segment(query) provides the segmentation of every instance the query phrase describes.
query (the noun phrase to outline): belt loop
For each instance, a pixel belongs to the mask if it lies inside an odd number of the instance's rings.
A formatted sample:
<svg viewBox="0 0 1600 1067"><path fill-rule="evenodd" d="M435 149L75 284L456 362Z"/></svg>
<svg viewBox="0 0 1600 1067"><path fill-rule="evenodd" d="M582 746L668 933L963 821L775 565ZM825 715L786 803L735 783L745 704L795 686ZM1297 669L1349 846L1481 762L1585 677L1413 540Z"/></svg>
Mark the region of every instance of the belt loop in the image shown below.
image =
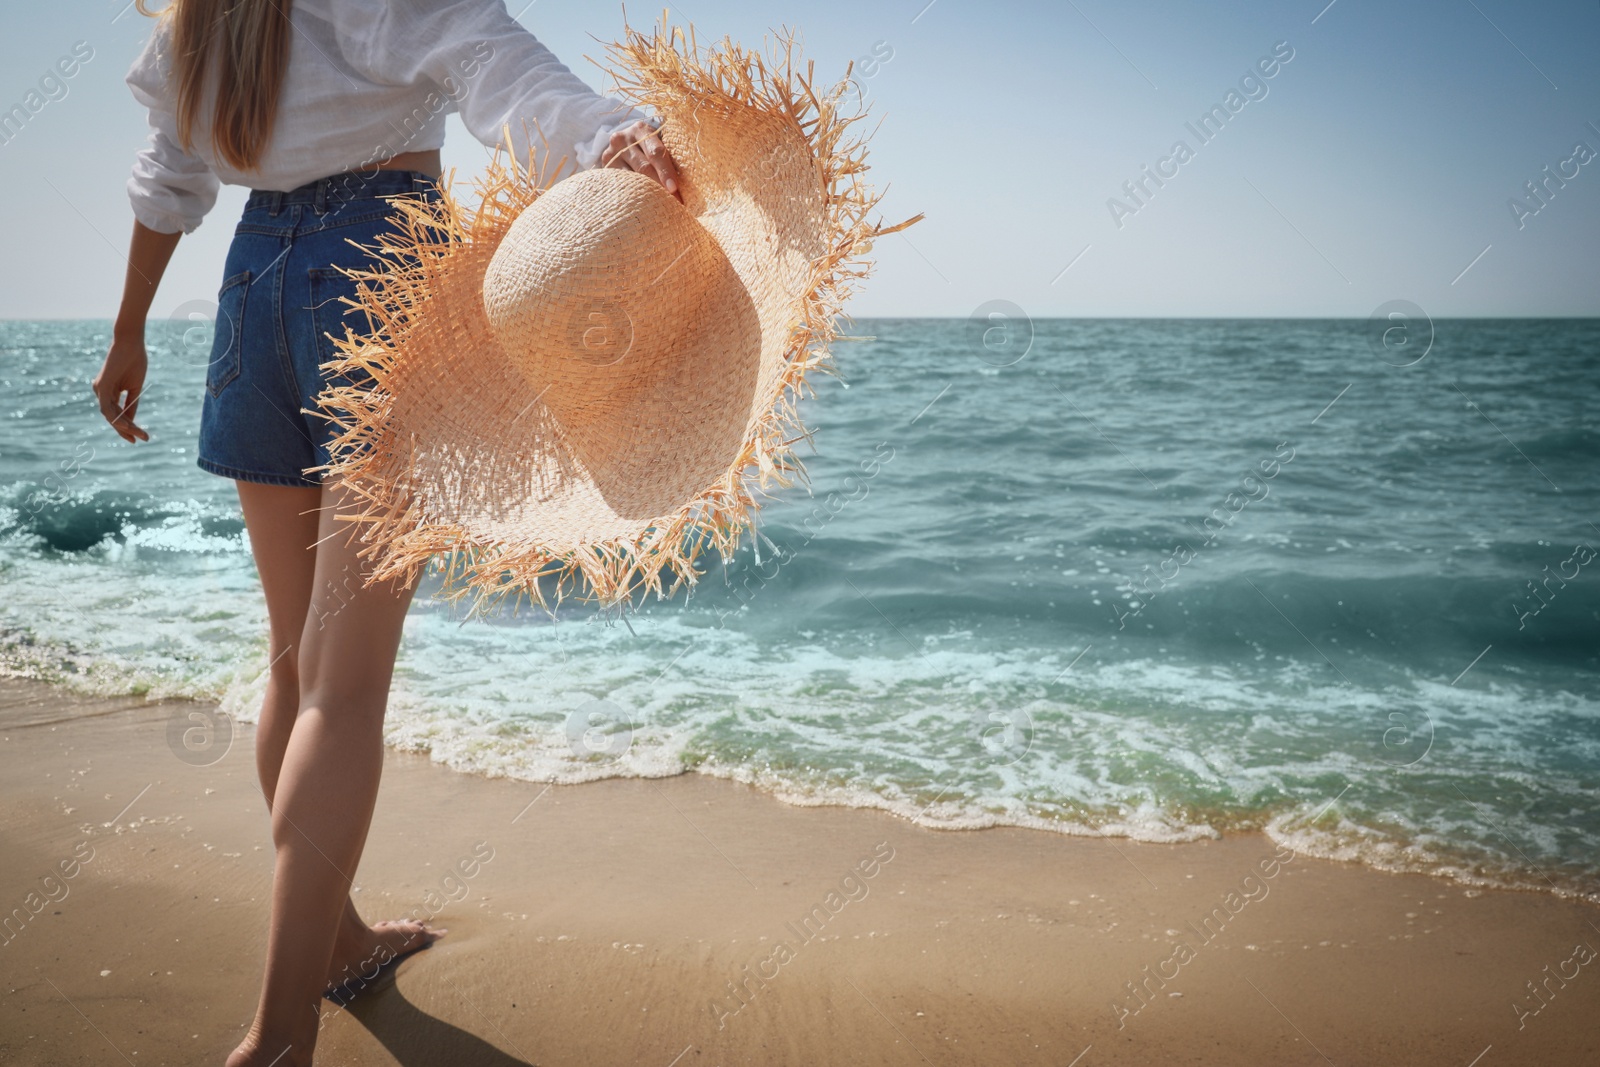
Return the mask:
<svg viewBox="0 0 1600 1067"><path fill-rule="evenodd" d="M323 178L316 182L315 190L314 209L319 216L327 214L329 179Z"/></svg>
<svg viewBox="0 0 1600 1067"><path fill-rule="evenodd" d="M270 216L275 217L280 214L283 206L283 197L284 195L282 191L273 190L269 192Z"/></svg>

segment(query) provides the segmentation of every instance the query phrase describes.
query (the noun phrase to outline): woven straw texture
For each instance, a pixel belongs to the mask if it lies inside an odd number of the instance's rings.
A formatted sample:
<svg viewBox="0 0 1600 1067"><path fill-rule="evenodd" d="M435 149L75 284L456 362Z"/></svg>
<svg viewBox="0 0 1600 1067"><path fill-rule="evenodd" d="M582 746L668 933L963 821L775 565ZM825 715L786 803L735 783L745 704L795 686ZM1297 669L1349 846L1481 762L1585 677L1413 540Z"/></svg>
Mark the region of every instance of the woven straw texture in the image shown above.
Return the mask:
<svg viewBox="0 0 1600 1067"><path fill-rule="evenodd" d="M400 229L374 249L385 266L355 275L370 330L336 339L340 356L327 369L369 384L330 388L318 401L339 429L327 474L353 488L361 506L339 517L358 526L370 579L411 581L433 560L443 565L445 597L470 600L474 612L525 597L546 607L569 596L613 606L636 595L694 585L707 549L729 558L755 520L760 494L804 476L792 447L806 436L794 408L811 373L824 368L841 306L867 270L872 237L899 229L866 222L878 199L864 183L865 143L845 135L860 116L839 113L845 81L820 94L797 67L794 40L783 39L767 58L725 40L711 49L663 23L651 36L631 30L609 52L618 89L662 118L661 136L679 165L682 205L652 180L625 170L588 170L552 185L500 155L476 184L478 206L470 210L449 195L435 205L402 199Z"/></svg>

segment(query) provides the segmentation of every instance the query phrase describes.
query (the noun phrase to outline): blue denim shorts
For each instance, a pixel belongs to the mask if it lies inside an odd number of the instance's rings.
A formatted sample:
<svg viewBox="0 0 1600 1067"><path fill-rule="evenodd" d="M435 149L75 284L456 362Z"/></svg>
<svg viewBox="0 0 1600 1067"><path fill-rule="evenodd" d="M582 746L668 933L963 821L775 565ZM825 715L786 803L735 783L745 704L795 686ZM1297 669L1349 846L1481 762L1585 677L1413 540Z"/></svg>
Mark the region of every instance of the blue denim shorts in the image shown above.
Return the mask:
<svg viewBox="0 0 1600 1067"><path fill-rule="evenodd" d="M435 180L419 172L390 170L336 175L287 192L252 191L227 255L207 375L199 439L198 466L212 473L237 480L285 486L318 486L322 478L306 471L329 462L328 447L336 428L318 412L316 396L337 380L320 366L337 356L331 336L343 338L347 326L359 335L370 328L365 316L342 301L355 296L357 284L338 269L373 268L374 258L354 245L372 246L381 233L393 230L397 211L390 201L397 196L438 199Z"/></svg>

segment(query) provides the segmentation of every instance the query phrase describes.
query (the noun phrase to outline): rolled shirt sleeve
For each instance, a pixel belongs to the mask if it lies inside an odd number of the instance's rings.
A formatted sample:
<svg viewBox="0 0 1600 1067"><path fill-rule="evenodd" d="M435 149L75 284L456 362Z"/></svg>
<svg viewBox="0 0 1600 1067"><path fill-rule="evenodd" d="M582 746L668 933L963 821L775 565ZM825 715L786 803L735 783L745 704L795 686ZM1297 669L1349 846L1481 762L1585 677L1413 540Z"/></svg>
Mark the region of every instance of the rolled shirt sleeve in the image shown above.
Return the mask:
<svg viewBox="0 0 1600 1067"><path fill-rule="evenodd" d="M137 153L127 188L134 215L144 226L162 233L193 232L216 202L220 182L205 161L182 147L178 139L175 101L161 59L166 37L165 25L160 24L125 78L136 99L148 109L151 130L147 145Z"/></svg>
<svg viewBox="0 0 1600 1067"><path fill-rule="evenodd" d="M519 161L527 161L530 146L541 171L564 159L563 174L596 166L613 130L648 117L616 98L598 95L507 13L504 0L453 0L425 5L414 0L365 0L359 3L337 4L341 45L347 57L369 77L383 84L406 84L429 80L450 100L469 131L484 145L503 144L507 130Z"/></svg>

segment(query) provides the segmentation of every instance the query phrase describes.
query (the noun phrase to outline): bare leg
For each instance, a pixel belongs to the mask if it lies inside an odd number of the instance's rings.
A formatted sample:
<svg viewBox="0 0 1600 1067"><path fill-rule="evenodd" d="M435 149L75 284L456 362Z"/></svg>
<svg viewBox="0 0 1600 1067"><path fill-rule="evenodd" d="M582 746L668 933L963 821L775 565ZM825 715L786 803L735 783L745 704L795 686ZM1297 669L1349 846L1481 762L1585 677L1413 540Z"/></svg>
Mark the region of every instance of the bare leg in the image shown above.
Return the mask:
<svg viewBox="0 0 1600 1067"><path fill-rule="evenodd" d="M262 791L270 811L286 747L299 709L298 649L312 598L316 559L315 547L322 491L316 487L289 487L237 482L240 500L268 610L270 627L269 659L271 664L256 736L256 762Z"/></svg>
<svg viewBox="0 0 1600 1067"><path fill-rule="evenodd" d="M299 654L302 634L308 626L320 630L320 621L338 610L351 594L343 581L333 587L315 587L318 531L322 490L316 487L288 487L236 482L254 557L266 599L270 623L269 656L270 666L256 734L256 761L261 788L270 813L285 753L300 707ZM381 922L369 928L348 896L328 973L328 984L337 984L356 974L370 973L372 957L385 950L397 955L411 948L429 932L423 924L409 921ZM360 586L352 577L348 588Z"/></svg>
<svg viewBox="0 0 1600 1067"><path fill-rule="evenodd" d="M272 802L273 837L277 851L265 979L256 1017L244 1042L228 1060L228 1067L273 1063L286 1067L310 1064L331 956L375 803L382 763L382 726L394 661L411 592L387 584L364 587L356 547L348 542L348 527L332 518L344 499L342 489L324 488L312 589L338 592L332 601L311 597L297 649L300 702L284 750Z"/></svg>

